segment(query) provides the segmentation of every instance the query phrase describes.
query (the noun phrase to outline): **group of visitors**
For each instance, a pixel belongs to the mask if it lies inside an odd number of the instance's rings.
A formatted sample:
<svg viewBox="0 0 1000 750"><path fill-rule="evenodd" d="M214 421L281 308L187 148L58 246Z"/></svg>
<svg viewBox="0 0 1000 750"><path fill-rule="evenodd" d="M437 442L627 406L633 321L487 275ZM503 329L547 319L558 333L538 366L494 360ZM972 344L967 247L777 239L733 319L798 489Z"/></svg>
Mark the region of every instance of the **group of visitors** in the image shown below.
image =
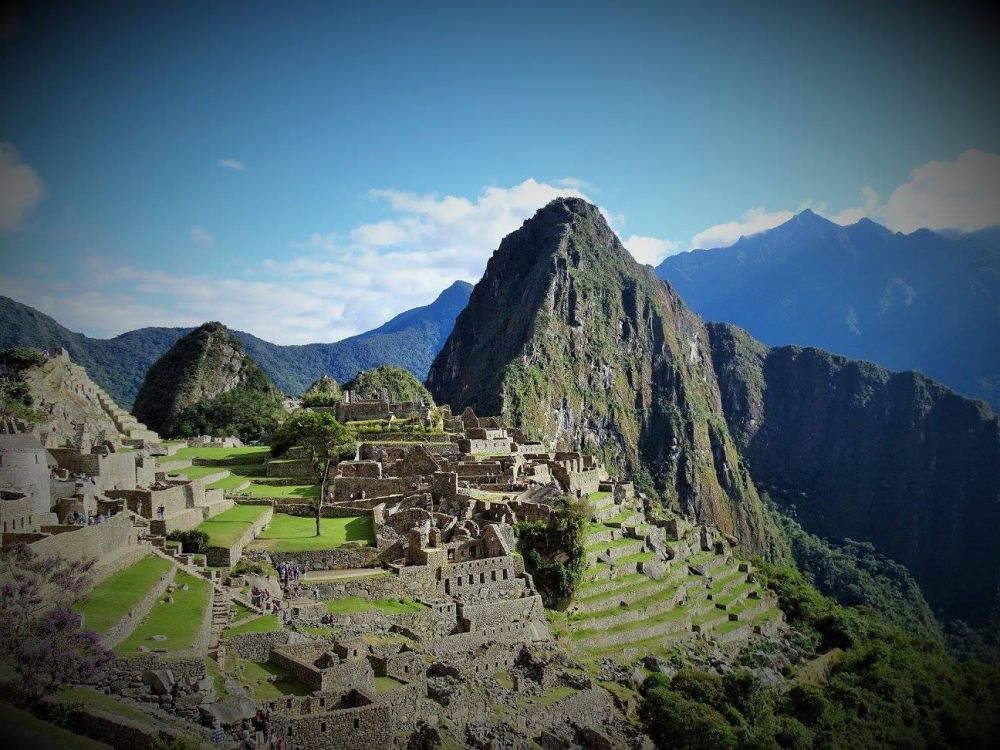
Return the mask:
<svg viewBox="0 0 1000 750"><path fill-rule="evenodd" d="M290 583L297 583L299 579L302 575L302 571L298 564L293 561L286 562L281 560L277 567L278 576L282 586L286 586Z"/></svg>
<svg viewBox="0 0 1000 750"><path fill-rule="evenodd" d="M291 616L288 609L282 607L281 602L277 599L272 599L272 613L277 616L281 625L286 626L291 622Z"/></svg>
<svg viewBox="0 0 1000 750"><path fill-rule="evenodd" d="M77 510L67 516L65 523L69 525L91 526L101 524L111 519L114 514L110 508L107 512L93 513L86 515L81 511Z"/></svg>
<svg viewBox="0 0 1000 750"><path fill-rule="evenodd" d="M272 731L269 711L261 709L256 714L251 720L244 720L241 724L239 750L292 750L284 737L280 737ZM223 747L226 743L226 733L219 721L215 720L212 727L212 742L218 747Z"/></svg>

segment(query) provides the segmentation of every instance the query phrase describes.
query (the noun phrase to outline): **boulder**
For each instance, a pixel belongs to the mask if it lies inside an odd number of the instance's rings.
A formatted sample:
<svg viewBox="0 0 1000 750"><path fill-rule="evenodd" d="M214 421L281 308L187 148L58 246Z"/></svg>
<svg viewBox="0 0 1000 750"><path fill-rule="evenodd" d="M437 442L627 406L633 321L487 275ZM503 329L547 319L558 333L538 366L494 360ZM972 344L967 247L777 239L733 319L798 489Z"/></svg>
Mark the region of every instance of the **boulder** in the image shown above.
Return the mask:
<svg viewBox="0 0 1000 750"><path fill-rule="evenodd" d="M250 719L256 714L257 706L253 700L245 695L209 704L203 704L199 706L199 711L203 719L209 724L216 719L223 726L231 726L239 724L245 719Z"/></svg>
<svg viewBox="0 0 1000 750"><path fill-rule="evenodd" d="M143 674L143 683L149 686L156 695L170 695L173 691L176 682L173 674L171 670L146 670Z"/></svg>

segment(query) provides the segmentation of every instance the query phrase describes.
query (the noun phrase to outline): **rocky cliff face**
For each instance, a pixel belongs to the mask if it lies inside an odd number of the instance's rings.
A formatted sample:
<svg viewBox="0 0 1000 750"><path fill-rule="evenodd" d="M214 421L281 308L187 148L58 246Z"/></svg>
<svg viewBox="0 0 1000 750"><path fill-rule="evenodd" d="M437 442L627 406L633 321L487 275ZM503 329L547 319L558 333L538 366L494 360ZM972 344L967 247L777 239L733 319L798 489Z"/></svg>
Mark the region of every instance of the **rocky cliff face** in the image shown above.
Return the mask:
<svg viewBox="0 0 1000 750"><path fill-rule="evenodd" d="M211 322L202 325L177 341L149 370L136 398L132 414L162 435L169 436L177 435L178 423L182 416L197 405L204 404L226 393L239 392L254 396L259 395L267 399L276 399L280 395L266 375L245 352L242 344L221 323Z"/></svg>
<svg viewBox="0 0 1000 750"><path fill-rule="evenodd" d="M646 467L669 502L738 536L749 549L761 551L767 544L761 503L730 437L723 414L704 324L651 269L635 263L595 206L576 198L553 200L500 243L443 348L431 366L427 384L436 401L460 410L469 405L482 414L501 414L507 423L520 426L557 447L581 447L629 473Z"/></svg>
<svg viewBox="0 0 1000 750"><path fill-rule="evenodd" d="M853 361L816 349L793 347L767 348L733 325L710 325L711 348L728 424L759 486L766 487L778 504L793 510L805 529L825 536L866 540L910 569L933 607L980 625L987 623L996 605L1000 573L1000 548L995 540L1000 521L1000 420L981 402L970 400L914 372L893 373L870 363Z"/></svg>

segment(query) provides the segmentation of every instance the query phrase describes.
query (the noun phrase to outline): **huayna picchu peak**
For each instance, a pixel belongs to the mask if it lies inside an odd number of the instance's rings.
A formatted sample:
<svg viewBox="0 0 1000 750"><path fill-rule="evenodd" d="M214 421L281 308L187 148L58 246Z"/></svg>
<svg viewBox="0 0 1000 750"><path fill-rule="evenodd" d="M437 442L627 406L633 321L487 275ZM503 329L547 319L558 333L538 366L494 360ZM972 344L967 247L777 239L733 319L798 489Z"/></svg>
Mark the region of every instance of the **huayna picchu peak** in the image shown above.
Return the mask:
<svg viewBox="0 0 1000 750"><path fill-rule="evenodd" d="M647 472L668 503L737 536L751 550L764 551L768 544L758 495L727 431L704 324L650 268L637 263L623 246L596 206L577 198L553 200L501 242L429 372L427 385L437 402L499 415L555 448L579 446L627 472Z"/></svg>
<svg viewBox="0 0 1000 750"><path fill-rule="evenodd" d="M133 414L152 428L168 437L186 437L203 434L224 435L236 432L243 438L256 438L276 427L281 407L281 394L253 359L247 355L241 342L221 323L209 321L177 341L170 350L152 365L136 398Z"/></svg>

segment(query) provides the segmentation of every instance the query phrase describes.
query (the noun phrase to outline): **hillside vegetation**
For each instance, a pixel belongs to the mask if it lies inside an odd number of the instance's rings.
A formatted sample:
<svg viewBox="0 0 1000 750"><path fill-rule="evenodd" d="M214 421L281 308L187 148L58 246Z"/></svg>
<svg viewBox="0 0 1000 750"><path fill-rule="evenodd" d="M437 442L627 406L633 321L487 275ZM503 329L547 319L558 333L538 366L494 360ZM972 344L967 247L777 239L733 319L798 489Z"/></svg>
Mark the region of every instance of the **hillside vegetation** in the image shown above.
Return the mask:
<svg viewBox="0 0 1000 750"><path fill-rule="evenodd" d="M280 394L266 375L245 352L242 345L221 323L205 323L181 339L151 367L137 397L133 411L136 417L165 437L184 437L204 434L221 436L237 435L246 440L257 439L275 429L282 413Z"/></svg>

